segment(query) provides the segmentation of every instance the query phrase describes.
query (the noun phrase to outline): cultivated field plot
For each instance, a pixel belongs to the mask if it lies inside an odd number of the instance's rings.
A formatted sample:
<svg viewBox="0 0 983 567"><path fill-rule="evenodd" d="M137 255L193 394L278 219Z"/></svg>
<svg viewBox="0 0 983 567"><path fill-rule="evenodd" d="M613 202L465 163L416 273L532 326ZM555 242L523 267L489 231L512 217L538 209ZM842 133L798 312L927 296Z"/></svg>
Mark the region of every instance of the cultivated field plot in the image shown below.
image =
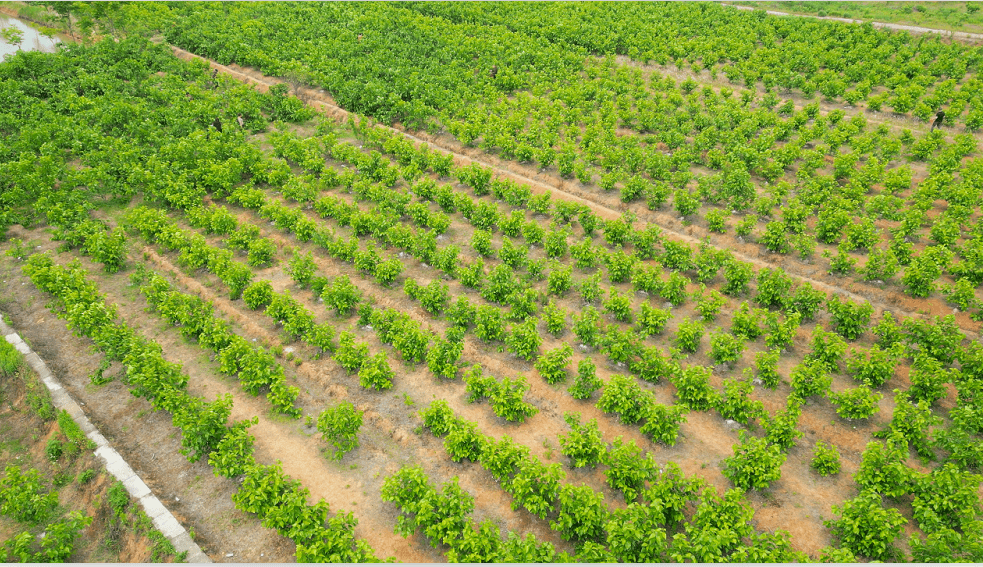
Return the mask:
<svg viewBox="0 0 983 567"><path fill-rule="evenodd" d="M87 372L68 386L166 491L190 491L179 511L212 558L242 561L587 561L596 562L983 561L983 347L979 335L983 312L983 170L977 129L983 125L982 47L949 40L704 4L491 3L126 4L111 16L119 38L66 47L56 54L20 53L0 64L0 220L5 228L2 310L55 361L84 356ZM157 450L173 457L165 467L146 455Z"/></svg>

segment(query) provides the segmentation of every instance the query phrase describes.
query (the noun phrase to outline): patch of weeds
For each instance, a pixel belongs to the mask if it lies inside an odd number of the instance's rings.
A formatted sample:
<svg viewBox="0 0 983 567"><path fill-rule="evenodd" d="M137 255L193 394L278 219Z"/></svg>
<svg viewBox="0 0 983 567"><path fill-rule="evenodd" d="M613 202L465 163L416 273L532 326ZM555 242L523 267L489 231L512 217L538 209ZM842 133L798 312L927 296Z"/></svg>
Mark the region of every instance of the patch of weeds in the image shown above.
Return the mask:
<svg viewBox="0 0 983 567"><path fill-rule="evenodd" d="M61 440L57 438L52 438L47 442L45 449L45 453L48 459L53 462L56 462L60 459L64 452L64 446Z"/></svg>
<svg viewBox="0 0 983 567"><path fill-rule="evenodd" d="M109 369L110 365L110 361L108 359L104 359L100 364L99 368L89 376L90 382L95 385L99 386L107 384L115 379L111 376L108 377L104 375L105 371Z"/></svg>
<svg viewBox="0 0 983 567"><path fill-rule="evenodd" d="M55 408L51 402L50 395L48 391L38 379L30 379L25 381L27 393L27 402L32 411L45 422L51 421L55 418L56 414Z"/></svg>
<svg viewBox="0 0 983 567"><path fill-rule="evenodd" d="M7 377L12 377L20 370L23 365L23 356L9 343L5 340L0 340L0 376Z"/></svg>
<svg viewBox="0 0 983 567"><path fill-rule="evenodd" d="M96 475L96 471L92 469L87 469L78 474L77 482L80 486L86 484L92 480Z"/></svg>
<svg viewBox="0 0 983 567"><path fill-rule="evenodd" d="M130 503L129 495L121 482L117 481L110 486L107 492L107 501L114 514L121 517L125 515L126 510Z"/></svg>
<svg viewBox="0 0 983 567"><path fill-rule="evenodd" d="M148 539L154 543L151 549L151 553L150 562L157 563L161 562L168 557L176 555L176 550L171 542L158 530L152 528L145 533ZM145 516L147 515L141 512Z"/></svg>
<svg viewBox="0 0 983 567"><path fill-rule="evenodd" d="M63 472L56 473L53 478L53 482L54 486L60 488L65 486L71 483L75 479L74 475L66 471L61 471Z"/></svg>
<svg viewBox="0 0 983 567"><path fill-rule="evenodd" d="M16 238L10 240L11 248L4 254L10 257L14 258L18 260L22 260L27 257L30 253L21 240Z"/></svg>
<svg viewBox="0 0 983 567"><path fill-rule="evenodd" d="M404 392L403 395L403 400L405 405L411 407L415 405L415 401L410 397L408 393Z"/></svg>

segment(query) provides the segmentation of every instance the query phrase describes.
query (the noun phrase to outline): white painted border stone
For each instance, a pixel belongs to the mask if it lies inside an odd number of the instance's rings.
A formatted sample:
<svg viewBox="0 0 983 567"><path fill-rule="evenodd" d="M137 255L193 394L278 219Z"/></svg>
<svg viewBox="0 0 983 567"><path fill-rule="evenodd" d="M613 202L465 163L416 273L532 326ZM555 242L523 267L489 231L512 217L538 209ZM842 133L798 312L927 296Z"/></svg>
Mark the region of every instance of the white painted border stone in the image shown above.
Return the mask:
<svg viewBox="0 0 983 567"><path fill-rule="evenodd" d="M120 454L112 448L107 439L103 436L86 416L83 409L74 401L69 393L56 380L44 362L9 325L0 318L0 334L4 334L4 339L24 355L25 361L39 376L51 393L52 403L57 409L66 411L97 446L95 454L103 460L107 471L124 484L129 494L138 499L157 529L172 542L177 552L187 551L187 562L192 563L212 563L210 559L192 539L185 529L152 492L146 484L126 462Z"/></svg>

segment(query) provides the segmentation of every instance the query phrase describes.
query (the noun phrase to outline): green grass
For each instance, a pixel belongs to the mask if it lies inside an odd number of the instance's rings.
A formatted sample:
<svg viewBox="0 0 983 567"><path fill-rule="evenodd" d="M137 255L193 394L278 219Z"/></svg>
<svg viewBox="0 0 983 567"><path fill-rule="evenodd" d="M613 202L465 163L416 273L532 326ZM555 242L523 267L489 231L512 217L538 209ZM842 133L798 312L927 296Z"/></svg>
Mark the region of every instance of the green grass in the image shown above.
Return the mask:
<svg viewBox="0 0 983 567"><path fill-rule="evenodd" d="M884 2L797 1L787 2L750 2L743 1L734 3L766 10L773 10L805 15L838 17L881 22L969 32L983 32L983 7L971 2L910 2L906 1ZM978 7L975 12L968 11Z"/></svg>
<svg viewBox="0 0 983 567"><path fill-rule="evenodd" d="M23 364L23 356L9 343L5 340L0 340L0 376L9 377L17 373Z"/></svg>

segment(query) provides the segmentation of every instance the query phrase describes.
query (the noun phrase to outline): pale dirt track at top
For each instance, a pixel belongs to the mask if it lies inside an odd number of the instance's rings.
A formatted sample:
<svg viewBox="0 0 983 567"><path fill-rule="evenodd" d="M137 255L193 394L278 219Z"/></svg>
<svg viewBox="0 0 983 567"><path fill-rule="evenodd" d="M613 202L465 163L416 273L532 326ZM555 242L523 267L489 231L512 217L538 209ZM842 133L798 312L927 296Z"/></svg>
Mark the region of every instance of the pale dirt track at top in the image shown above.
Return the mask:
<svg viewBox="0 0 983 567"><path fill-rule="evenodd" d="M945 36L956 38L983 41L983 34L948 30L882 22L870 21L828 16L816 16L804 14L796 14L770 10L766 10L765 14L776 16L785 16L800 17L856 24L870 23L873 27L901 31L907 31L915 33L934 33ZM749 6L743 6L728 4L720 4L740 10L749 11L757 9Z"/></svg>
<svg viewBox="0 0 983 567"><path fill-rule="evenodd" d="M430 147L454 155L456 166L465 166L472 162L493 170L499 176L529 185L535 193L549 192L562 200L589 205L601 219L609 220L620 218L622 213L595 201L572 194L554 185L535 180L485 161L461 154L440 144L434 139L424 140L403 130L379 124L412 140L418 145L425 143ZM911 318L924 319L920 314L865 297L841 287L829 284L786 269L786 273L823 291L844 296L854 301L868 302L877 309ZM175 55L184 60L198 59L207 63L213 68L244 82L258 85L263 93L271 86L285 81L263 75L259 78L236 70L170 44ZM338 106L327 96L313 89L307 89L305 95L312 98L309 104L342 124L354 114ZM775 269L779 266L765 260L730 249L735 259L752 264L758 269L765 268ZM674 238L698 246L703 240L660 224L660 229ZM974 335L979 336L974 330L960 326L960 330L969 338Z"/></svg>

